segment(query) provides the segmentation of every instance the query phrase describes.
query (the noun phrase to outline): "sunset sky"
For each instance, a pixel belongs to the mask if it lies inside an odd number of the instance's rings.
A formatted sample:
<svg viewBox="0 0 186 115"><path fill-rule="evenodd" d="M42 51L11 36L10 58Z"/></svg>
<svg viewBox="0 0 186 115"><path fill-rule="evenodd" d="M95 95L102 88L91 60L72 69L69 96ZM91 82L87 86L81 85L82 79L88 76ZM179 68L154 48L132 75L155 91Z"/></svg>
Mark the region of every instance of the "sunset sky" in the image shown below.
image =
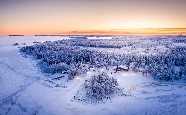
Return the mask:
<svg viewBox="0 0 186 115"><path fill-rule="evenodd" d="M142 33L169 33L186 32L186 13L186 0L0 0L0 35L11 34L49 34L72 33L88 33L105 32Z"/></svg>

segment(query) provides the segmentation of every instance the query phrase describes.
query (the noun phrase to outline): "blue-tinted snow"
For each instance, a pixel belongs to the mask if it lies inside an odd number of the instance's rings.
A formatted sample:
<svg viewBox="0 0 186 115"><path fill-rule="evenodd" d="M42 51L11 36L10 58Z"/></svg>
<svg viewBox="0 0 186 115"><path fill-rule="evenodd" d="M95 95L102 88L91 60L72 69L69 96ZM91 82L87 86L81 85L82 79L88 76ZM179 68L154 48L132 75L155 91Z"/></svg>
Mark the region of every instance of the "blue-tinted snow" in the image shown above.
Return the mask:
<svg viewBox="0 0 186 115"><path fill-rule="evenodd" d="M50 80L60 75L47 75L42 73L38 70L37 61L30 58L25 58L20 55L18 47L22 46L22 42L29 45L36 41L42 42L45 41L49 41L48 38L42 37L27 37L15 37L9 38L8 36L8 41L3 37L0 38L0 96L0 115L68 115L126 115L186 115L186 84L182 81L159 81L150 77L150 75L145 75L140 72L136 72L132 71L112 73L112 76L118 79L118 84L125 89L130 92L131 96L119 96L113 97L111 101L103 104L83 104L72 100L73 97L80 88L84 81L86 79L94 74L95 70L93 69L84 74L77 76L72 80L67 82L64 78L61 79L54 82ZM183 39L178 39L174 36L162 37L167 38L174 41L171 47L185 47L185 43ZM111 73L113 69L112 67L107 70L104 68L98 68L102 71ZM156 48L163 53L168 51L161 47ZM17 41L21 45L15 46L11 45ZM133 53L140 52L138 51L130 51ZM180 70L175 68L176 72ZM51 36L49 39L53 40ZM146 44L150 44L148 41ZM58 39L63 39L61 38L55 38Z"/></svg>

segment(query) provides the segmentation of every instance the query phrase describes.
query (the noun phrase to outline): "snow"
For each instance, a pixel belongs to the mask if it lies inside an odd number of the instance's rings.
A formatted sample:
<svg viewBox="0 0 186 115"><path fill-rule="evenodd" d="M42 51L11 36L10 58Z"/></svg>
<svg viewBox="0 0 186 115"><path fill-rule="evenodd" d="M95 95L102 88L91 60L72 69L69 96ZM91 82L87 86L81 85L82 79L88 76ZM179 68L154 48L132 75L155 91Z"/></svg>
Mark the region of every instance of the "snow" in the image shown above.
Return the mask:
<svg viewBox="0 0 186 115"><path fill-rule="evenodd" d="M109 71L103 68L99 71L107 72L110 76L111 75L118 80L120 87L130 92L131 96L116 96L112 98L112 100L105 103L93 104L89 104L81 103L73 101L73 97L77 92L86 79L93 75L95 71L91 70L81 75L75 76L74 80L71 80L67 82L62 80L63 81L50 82L50 80L59 75L51 75L42 73L37 67L37 62L31 58L24 58L19 52L19 47L23 45L13 46L16 41L20 44L24 43L29 44L33 44L34 41L43 42L43 41L63 39L63 37L36 37L32 36L14 37L10 37L4 36L0 38L0 115L83 115L142 115L186 115L186 83L177 81L173 82L158 81L147 75L146 77L142 72L126 71L121 71L116 73L112 72L112 68L109 68ZM162 48L157 46L160 50ZM62 83L65 87L61 86ZM175 70L178 71L178 68ZM165 51L161 50L163 52Z"/></svg>

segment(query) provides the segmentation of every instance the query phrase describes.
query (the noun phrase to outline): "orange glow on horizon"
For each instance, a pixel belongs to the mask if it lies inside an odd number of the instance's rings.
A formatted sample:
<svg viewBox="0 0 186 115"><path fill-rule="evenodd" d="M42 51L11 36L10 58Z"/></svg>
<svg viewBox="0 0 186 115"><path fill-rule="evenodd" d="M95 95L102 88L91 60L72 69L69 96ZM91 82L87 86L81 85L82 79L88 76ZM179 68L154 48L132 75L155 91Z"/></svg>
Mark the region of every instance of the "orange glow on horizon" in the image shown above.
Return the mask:
<svg viewBox="0 0 186 115"><path fill-rule="evenodd" d="M0 35L17 34L31 35L36 34L181 34L186 33L186 12L186 1L184 0L165 0L22 0L16 1L12 0L0 0Z"/></svg>
<svg viewBox="0 0 186 115"><path fill-rule="evenodd" d="M0 36L1 35L9 35L13 34L24 35L123 35L138 34L147 35L152 34L150 35L162 34L169 35L174 34L178 35L183 34L181 35L186 35L186 28L130 28L126 29L119 29L103 30L87 30L73 31L57 32L55 31L51 32L51 30L47 31L42 31L41 29L39 33L38 30L32 31L25 31L23 32L22 30L15 32L14 30L5 32L7 31L1 32Z"/></svg>

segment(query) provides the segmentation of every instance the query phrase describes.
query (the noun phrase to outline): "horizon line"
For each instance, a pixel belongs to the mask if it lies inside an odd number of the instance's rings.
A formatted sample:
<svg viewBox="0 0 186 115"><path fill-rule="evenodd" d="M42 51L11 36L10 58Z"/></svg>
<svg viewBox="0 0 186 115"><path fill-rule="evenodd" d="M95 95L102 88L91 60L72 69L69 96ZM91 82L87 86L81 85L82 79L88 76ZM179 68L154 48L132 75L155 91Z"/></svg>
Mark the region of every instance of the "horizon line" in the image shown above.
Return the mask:
<svg viewBox="0 0 186 115"><path fill-rule="evenodd" d="M76 35L74 34L81 35L79 34L86 35L115 35L120 34L124 35L139 34L141 35L142 34L146 35L151 34L161 34L159 35L166 34L186 34L186 27L184 28L179 27L175 28L152 28L148 27L150 28L129 28L119 29L115 28L117 29L103 30L74 30L63 32L57 32L53 33L47 32L35 32L31 33L33 32L27 33L20 32L4 33L0 33L0 35L4 35L13 36L18 35L16 36L21 35L19 36L24 35L37 35L35 36L40 35Z"/></svg>

